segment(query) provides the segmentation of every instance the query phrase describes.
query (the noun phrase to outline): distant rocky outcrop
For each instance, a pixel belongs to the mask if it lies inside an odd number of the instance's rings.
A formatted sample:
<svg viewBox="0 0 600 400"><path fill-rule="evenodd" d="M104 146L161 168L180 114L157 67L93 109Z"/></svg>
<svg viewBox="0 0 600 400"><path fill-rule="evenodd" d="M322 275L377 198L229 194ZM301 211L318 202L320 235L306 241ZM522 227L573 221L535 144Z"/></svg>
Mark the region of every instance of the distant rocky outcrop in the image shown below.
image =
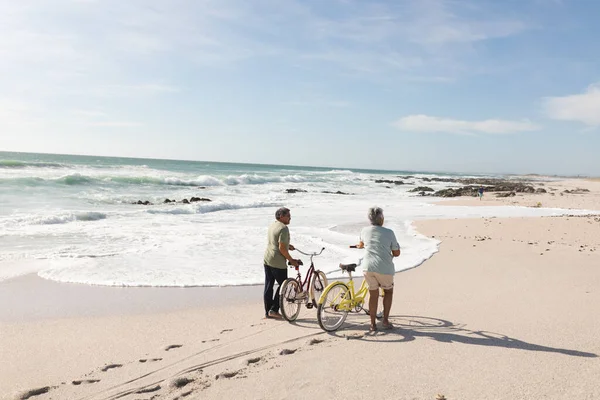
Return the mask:
<svg viewBox="0 0 600 400"><path fill-rule="evenodd" d="M467 184L467 186L446 188L430 193L434 190L425 186L421 186L411 190L410 192L415 192L425 196L428 191L432 196L441 197L451 197L466 196L477 197L479 188L483 186L485 192L501 192L504 194L498 197L510 197L516 195L516 193L546 193L546 190L542 188L535 188L528 182L521 180L509 180L486 178L476 179L478 178L422 178L422 180L430 182L436 182L459 183Z"/></svg>
<svg viewBox="0 0 600 400"><path fill-rule="evenodd" d="M378 179L374 181L376 182L374 183L383 183L399 185L403 185L405 183L402 181L396 180Z"/></svg>
<svg viewBox="0 0 600 400"><path fill-rule="evenodd" d="M288 188L290 189L286 189L286 193L306 193L307 191L302 189Z"/></svg>
<svg viewBox="0 0 600 400"><path fill-rule="evenodd" d="M468 187L456 188L449 188L436 191L431 195L439 197L448 197L471 196L477 196L478 187L466 186Z"/></svg>
<svg viewBox="0 0 600 400"><path fill-rule="evenodd" d="M329 191L323 191L322 193L330 194L347 195L351 195L351 193L347 193L340 191L333 192Z"/></svg>
<svg viewBox="0 0 600 400"><path fill-rule="evenodd" d="M426 186L419 186L415 188L414 188L408 191L411 192L434 192L434 189L431 188Z"/></svg>
<svg viewBox="0 0 600 400"><path fill-rule="evenodd" d="M516 196L516 193L514 192L501 192L496 194L496 197L504 198L508 197L512 197Z"/></svg>
<svg viewBox="0 0 600 400"><path fill-rule="evenodd" d="M183 204L188 204L196 202L209 202L213 200L206 198L192 197L188 200L189 199L184 199L180 202ZM138 202L134 202L131 204L138 205L153 205L153 203L147 200L144 201L140 200L136 201ZM167 198L161 203L163 204L178 203L176 202L178 201Z"/></svg>
<svg viewBox="0 0 600 400"><path fill-rule="evenodd" d="M572 194L582 194L590 192L590 190L589 189L581 188L575 188L577 189L569 190L564 190L563 193Z"/></svg>

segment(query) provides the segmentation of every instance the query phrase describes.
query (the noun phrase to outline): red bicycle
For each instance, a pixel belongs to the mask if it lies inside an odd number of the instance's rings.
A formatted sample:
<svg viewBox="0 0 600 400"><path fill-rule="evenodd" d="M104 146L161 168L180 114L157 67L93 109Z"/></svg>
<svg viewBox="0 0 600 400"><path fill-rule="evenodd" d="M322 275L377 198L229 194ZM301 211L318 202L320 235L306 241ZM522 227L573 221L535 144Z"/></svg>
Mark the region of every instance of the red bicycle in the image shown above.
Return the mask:
<svg viewBox="0 0 600 400"><path fill-rule="evenodd" d="M298 317L302 302L309 309L317 306L317 302L328 283L324 271L316 270L314 266L313 257L321 254L325 248L322 248L320 252L316 253L304 253L296 248L295 250L302 254L310 257L310 265L306 277L303 283L299 267L294 267L297 273L297 278L289 278L284 281L281 287L280 294L280 309L283 316L287 321L294 321ZM303 265L302 261L298 259L299 265Z"/></svg>

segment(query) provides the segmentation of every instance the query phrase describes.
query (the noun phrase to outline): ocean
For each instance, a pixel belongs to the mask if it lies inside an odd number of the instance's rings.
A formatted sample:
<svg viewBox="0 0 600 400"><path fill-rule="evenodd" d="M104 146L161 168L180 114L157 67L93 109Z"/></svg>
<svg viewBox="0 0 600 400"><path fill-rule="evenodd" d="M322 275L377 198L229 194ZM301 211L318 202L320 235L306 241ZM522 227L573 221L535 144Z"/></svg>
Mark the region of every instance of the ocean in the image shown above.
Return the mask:
<svg viewBox="0 0 600 400"><path fill-rule="evenodd" d="M333 278L341 276L336 266L341 262L360 262L362 251L348 248L357 243L360 229L368 224L367 209L376 205L384 209L386 226L394 230L402 248L402 255L395 259L396 271L405 270L419 265L438 251L439 241L421 235L412 227L412 221L423 219L535 216L563 214L564 210L517 207L466 207L433 205L441 199L417 196L408 190L423 185L438 189L449 187L452 183L424 182L422 178L468 176L412 171L391 171L146 159L0 152L0 280L33 273L50 280L95 285L124 286L216 286L258 284L264 281L262 258L266 242L266 232L277 208L283 206L292 209L291 242L303 252L325 251L315 259L315 265ZM209 199L185 204L181 201L193 197ZM377 183L376 180L402 181L403 184ZM148 205L133 204L139 201L153 203ZM299 189L297 193L288 193L288 189ZM309 260L295 252L297 258ZM165 199L178 201L165 204Z"/></svg>

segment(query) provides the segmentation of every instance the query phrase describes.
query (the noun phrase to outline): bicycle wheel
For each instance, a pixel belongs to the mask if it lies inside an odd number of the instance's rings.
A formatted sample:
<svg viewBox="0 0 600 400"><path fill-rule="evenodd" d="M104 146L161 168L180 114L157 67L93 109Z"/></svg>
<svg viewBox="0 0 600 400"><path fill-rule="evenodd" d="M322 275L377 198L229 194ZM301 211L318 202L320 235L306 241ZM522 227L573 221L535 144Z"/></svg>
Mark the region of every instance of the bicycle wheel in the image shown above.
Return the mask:
<svg viewBox="0 0 600 400"><path fill-rule="evenodd" d="M295 279L289 278L283 282L281 287L279 300L280 304L280 309L283 316L287 321L294 321L298 317L300 310L302 300L299 300L297 294L301 291L298 283Z"/></svg>
<svg viewBox="0 0 600 400"><path fill-rule="evenodd" d="M351 300L351 294L347 285L341 282L336 282L326 287L322 297L324 301L319 303L317 313L317 319L319 324L322 329L329 332L337 330L344 322L347 316L349 309L340 310L339 306L342 301L347 301Z"/></svg>
<svg viewBox="0 0 600 400"><path fill-rule="evenodd" d="M380 287L379 292L379 296L377 308L376 318L378 319L382 319L383 317L383 303L384 291ZM369 301L370 295L367 295L365 299L365 303L364 304L363 309L367 315L370 315L369 305Z"/></svg>
<svg viewBox="0 0 600 400"><path fill-rule="evenodd" d="M328 283L325 273L319 270L315 270L311 278L309 293L314 305L317 305L322 294L326 287L327 287Z"/></svg>

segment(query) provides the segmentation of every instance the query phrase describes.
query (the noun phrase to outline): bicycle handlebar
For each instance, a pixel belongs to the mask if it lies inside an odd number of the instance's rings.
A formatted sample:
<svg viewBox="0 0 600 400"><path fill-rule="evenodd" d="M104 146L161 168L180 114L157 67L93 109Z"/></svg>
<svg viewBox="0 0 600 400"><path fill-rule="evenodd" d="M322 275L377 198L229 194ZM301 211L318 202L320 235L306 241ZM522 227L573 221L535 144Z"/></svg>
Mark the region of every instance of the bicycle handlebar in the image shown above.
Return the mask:
<svg viewBox="0 0 600 400"><path fill-rule="evenodd" d="M306 253L296 248L295 247L295 251L297 251L302 254L310 257L311 264L312 264L312 260L314 256L317 256L321 254L325 249L325 247L324 247L317 253L318 252L310 253ZM303 262L299 259L297 259L299 265L303 265ZM292 265L289 261L287 265L292 266Z"/></svg>
<svg viewBox="0 0 600 400"><path fill-rule="evenodd" d="M325 249L325 247L324 247L317 253L318 252L310 253L306 253L302 251L297 248L295 248L295 250L304 255L309 256L317 256L321 254Z"/></svg>

